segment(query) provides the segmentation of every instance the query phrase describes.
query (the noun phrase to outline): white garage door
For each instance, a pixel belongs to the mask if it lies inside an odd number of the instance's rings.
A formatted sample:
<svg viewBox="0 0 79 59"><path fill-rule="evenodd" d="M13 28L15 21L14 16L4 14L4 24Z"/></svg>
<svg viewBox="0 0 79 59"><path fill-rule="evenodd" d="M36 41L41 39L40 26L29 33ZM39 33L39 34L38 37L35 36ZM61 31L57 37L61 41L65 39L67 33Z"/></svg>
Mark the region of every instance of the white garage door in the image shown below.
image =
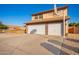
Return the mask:
<svg viewBox="0 0 79 59"><path fill-rule="evenodd" d="M28 33L33 34L45 34L45 25L43 24L37 24L39 25L35 24L37 25L28 25Z"/></svg>
<svg viewBox="0 0 79 59"><path fill-rule="evenodd" d="M61 36L62 34L62 30L63 32L62 28L63 30L62 26L63 28L62 23L50 23L52 24L48 24L48 35L54 35Z"/></svg>

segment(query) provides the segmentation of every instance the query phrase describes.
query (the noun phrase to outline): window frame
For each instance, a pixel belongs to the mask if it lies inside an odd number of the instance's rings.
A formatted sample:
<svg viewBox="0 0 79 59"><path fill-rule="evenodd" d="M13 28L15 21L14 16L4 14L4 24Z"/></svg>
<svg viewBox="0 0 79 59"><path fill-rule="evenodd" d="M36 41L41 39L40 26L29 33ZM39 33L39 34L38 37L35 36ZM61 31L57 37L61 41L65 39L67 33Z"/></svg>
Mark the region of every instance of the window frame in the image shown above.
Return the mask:
<svg viewBox="0 0 79 59"><path fill-rule="evenodd" d="M39 17L39 19L43 19L43 14L38 15Z"/></svg>
<svg viewBox="0 0 79 59"><path fill-rule="evenodd" d="M38 18L37 14L34 18L34 19L38 19Z"/></svg>

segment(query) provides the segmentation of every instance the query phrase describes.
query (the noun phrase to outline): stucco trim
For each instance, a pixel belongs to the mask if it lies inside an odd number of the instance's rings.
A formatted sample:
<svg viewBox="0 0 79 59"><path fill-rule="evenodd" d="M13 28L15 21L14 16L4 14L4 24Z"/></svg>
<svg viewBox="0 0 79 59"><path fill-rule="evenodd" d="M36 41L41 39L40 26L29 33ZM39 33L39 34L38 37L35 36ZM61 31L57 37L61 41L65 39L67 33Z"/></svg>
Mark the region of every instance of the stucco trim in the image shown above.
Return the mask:
<svg viewBox="0 0 79 59"><path fill-rule="evenodd" d="M56 18L46 19L40 20L36 20L28 22L25 24L27 25L40 24L49 23L58 22L62 22L63 21L63 17L58 17ZM65 21L71 18L68 16L66 16L66 20Z"/></svg>

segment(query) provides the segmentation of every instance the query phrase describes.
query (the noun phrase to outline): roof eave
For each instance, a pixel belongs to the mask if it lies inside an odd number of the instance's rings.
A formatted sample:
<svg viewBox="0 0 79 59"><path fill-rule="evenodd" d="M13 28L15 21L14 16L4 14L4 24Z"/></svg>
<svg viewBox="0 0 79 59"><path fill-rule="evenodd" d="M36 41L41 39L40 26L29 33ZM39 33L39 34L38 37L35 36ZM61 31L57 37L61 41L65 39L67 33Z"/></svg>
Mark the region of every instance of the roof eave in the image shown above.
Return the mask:
<svg viewBox="0 0 79 59"><path fill-rule="evenodd" d="M52 20L48 21L50 20L46 21L42 21L32 22L27 22L26 25L33 24L41 24L39 23L43 24L41 23L47 23L58 22L62 22L64 20L60 19L62 20ZM69 16L68 19L67 17L65 21L69 20L70 18Z"/></svg>
<svg viewBox="0 0 79 59"><path fill-rule="evenodd" d="M52 10L46 10L48 11L41 12L34 14L31 15L34 16L46 13L54 11L54 9L50 9ZM56 8L58 9L56 10L60 10L63 9L68 8L68 5L65 6Z"/></svg>

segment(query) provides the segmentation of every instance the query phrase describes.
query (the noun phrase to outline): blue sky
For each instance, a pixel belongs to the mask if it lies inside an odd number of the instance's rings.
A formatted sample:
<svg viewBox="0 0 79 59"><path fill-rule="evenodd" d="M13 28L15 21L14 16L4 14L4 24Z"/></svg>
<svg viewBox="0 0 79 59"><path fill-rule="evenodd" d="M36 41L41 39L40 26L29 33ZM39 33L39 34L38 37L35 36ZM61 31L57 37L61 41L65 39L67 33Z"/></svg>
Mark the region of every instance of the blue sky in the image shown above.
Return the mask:
<svg viewBox="0 0 79 59"><path fill-rule="evenodd" d="M43 11L52 9L53 8L53 4L0 4L0 22L1 20L4 24L11 25L17 25L21 26L24 25L25 22L31 21L31 15L35 13ZM72 4L74 5L70 4L68 6L68 15L72 18L70 18L69 22L79 22L79 5L77 4ZM63 4L58 4L57 7L64 6Z"/></svg>

